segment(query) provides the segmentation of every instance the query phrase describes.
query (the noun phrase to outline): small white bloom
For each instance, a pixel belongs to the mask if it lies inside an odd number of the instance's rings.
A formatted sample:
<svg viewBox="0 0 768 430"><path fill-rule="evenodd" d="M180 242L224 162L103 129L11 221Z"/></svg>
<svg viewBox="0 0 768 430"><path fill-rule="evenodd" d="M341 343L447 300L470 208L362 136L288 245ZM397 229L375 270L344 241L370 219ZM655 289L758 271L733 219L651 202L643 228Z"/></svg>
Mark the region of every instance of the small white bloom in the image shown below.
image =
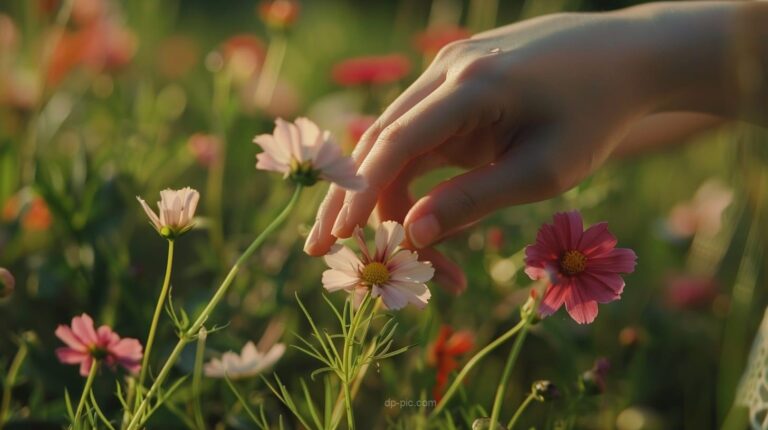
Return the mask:
<svg viewBox="0 0 768 430"><path fill-rule="evenodd" d="M240 354L230 351L225 352L220 358L215 358L205 364L204 371L206 376L214 378L224 378L225 376L233 380L254 376L270 367L281 358L284 353L286 348L284 344L278 343L272 346L267 352L260 352L252 341L248 341L244 346Z"/></svg>
<svg viewBox="0 0 768 430"><path fill-rule="evenodd" d="M193 219L200 196L198 191L188 187L178 190L168 189L161 191L161 199L158 203L158 214L155 214L145 201L138 196L137 199L143 208L149 218L151 223L161 236L168 238L174 238L190 230L193 226Z"/></svg>

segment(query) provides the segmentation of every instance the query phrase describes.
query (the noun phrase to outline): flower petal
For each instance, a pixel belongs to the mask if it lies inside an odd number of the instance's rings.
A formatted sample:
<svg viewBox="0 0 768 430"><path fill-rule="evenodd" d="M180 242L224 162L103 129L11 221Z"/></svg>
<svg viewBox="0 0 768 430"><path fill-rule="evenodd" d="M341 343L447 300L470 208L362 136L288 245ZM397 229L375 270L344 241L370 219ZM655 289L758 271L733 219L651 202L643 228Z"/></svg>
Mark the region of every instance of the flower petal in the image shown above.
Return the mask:
<svg viewBox="0 0 768 430"><path fill-rule="evenodd" d="M571 212L556 213L553 217L554 221L554 225L560 238L565 250L573 250L577 249L583 233L583 222L580 213L577 211L569 211Z"/></svg>
<svg viewBox="0 0 768 430"><path fill-rule="evenodd" d="M570 295L570 291L572 287L570 283L566 284L550 285L545 292L538 310L543 316L547 316L551 315L559 309Z"/></svg>
<svg viewBox="0 0 768 430"><path fill-rule="evenodd" d="M596 301L584 296L583 292L575 284L570 290L570 294L565 299L565 306L570 316L579 324L587 324L593 322L598 313L598 307Z"/></svg>
<svg viewBox="0 0 768 430"><path fill-rule="evenodd" d="M395 221L385 221L380 224L376 231L375 239L376 251L374 259L377 261L387 261L393 253L401 244L405 237L404 227Z"/></svg>
<svg viewBox="0 0 768 430"><path fill-rule="evenodd" d="M609 252L592 258L588 258L587 263L587 270L592 271L623 273L631 273L635 270L637 256L633 250L626 248L615 248Z"/></svg>

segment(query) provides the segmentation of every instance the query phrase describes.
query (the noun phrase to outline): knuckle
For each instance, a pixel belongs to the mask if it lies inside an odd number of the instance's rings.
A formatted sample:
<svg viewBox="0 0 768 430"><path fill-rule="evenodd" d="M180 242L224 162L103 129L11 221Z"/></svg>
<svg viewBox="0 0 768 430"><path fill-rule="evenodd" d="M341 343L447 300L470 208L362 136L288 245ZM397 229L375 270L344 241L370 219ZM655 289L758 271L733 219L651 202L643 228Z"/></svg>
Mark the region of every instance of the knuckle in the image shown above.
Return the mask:
<svg viewBox="0 0 768 430"><path fill-rule="evenodd" d="M450 64L459 58L463 56L468 50L469 44L469 40L461 40L449 43L439 50L435 58L435 63L445 63Z"/></svg>
<svg viewBox="0 0 768 430"><path fill-rule="evenodd" d="M485 55L481 56L476 56L457 63L453 70L450 71L449 76L454 82L461 83L475 83L486 87L498 81L501 73L498 56L492 55Z"/></svg>

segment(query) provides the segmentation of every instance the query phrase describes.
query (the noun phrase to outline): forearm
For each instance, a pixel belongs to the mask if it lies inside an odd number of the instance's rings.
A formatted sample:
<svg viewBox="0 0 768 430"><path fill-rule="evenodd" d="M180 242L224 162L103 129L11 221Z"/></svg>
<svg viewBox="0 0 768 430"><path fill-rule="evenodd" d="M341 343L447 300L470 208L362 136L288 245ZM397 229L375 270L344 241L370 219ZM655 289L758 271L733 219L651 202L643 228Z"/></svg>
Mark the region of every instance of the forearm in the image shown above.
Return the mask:
<svg viewBox="0 0 768 430"><path fill-rule="evenodd" d="M677 2L673 3L656 3L631 8L617 12L638 21L638 30L645 32L647 42L640 55L644 56L646 74L638 75L638 85L648 89L648 113L683 111L707 113L731 119L740 119L768 126L768 2Z"/></svg>

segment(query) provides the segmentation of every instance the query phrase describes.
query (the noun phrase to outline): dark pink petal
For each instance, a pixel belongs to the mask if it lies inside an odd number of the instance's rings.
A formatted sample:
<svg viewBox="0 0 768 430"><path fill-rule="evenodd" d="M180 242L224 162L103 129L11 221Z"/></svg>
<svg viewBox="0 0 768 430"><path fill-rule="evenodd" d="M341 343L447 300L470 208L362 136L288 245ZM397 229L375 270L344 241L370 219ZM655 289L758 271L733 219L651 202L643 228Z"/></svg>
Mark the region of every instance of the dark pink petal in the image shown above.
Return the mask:
<svg viewBox="0 0 768 430"><path fill-rule="evenodd" d="M567 244L561 236L555 226L550 224L543 224L539 230L537 237L536 243L541 245L547 252L553 255L558 256L568 249Z"/></svg>
<svg viewBox="0 0 768 430"><path fill-rule="evenodd" d="M110 348L109 352L117 358L121 362L137 362L141 360L143 347L138 340L133 338L123 338L112 347Z"/></svg>
<svg viewBox="0 0 768 430"><path fill-rule="evenodd" d="M80 351L70 348L64 347L60 347L62 348L57 348L55 352L59 361L65 364L75 364L80 363L86 359L90 356L87 352Z"/></svg>
<svg viewBox="0 0 768 430"><path fill-rule="evenodd" d="M564 250L572 250L577 249L583 233L583 222L581 216L578 211L569 211L571 212L559 213L554 214L554 224L558 234L561 238L561 240L565 247Z"/></svg>
<svg viewBox="0 0 768 430"><path fill-rule="evenodd" d="M75 335L69 326L63 325L59 325L55 331L55 335L72 349L83 352L87 351L88 347Z"/></svg>
<svg viewBox="0 0 768 430"><path fill-rule="evenodd" d="M575 280L575 288L578 288L581 296L587 300L593 300L599 303L607 303L619 299L621 294L616 292L623 289L624 282L618 274L610 274L600 277L590 273L581 273Z"/></svg>
<svg viewBox="0 0 768 430"><path fill-rule="evenodd" d="M546 247L539 242L536 243L525 248L525 264L539 267L543 266L544 262L556 261L559 259L559 255L557 251Z"/></svg>
<svg viewBox="0 0 768 430"><path fill-rule="evenodd" d="M579 324L587 324L593 322L598 313L598 307L596 301L586 297L578 287L571 288L571 293L565 300L565 306L570 316Z"/></svg>
<svg viewBox="0 0 768 430"><path fill-rule="evenodd" d="M605 254L587 259L587 270L592 271L623 273L631 273L634 271L637 257L633 250L626 248L616 248Z"/></svg>
<svg viewBox="0 0 768 430"><path fill-rule="evenodd" d="M616 247L617 241L616 237L608 231L607 224L608 223L602 222L588 228L584 233L577 249L589 257L603 254Z"/></svg>
<svg viewBox="0 0 768 430"><path fill-rule="evenodd" d="M617 296L622 295L625 284L624 280L618 273L614 273L594 271L587 271L580 275L584 278L599 283ZM605 302L599 301L603 303Z"/></svg>
<svg viewBox="0 0 768 430"><path fill-rule="evenodd" d="M117 334L113 332L111 328L105 325L103 325L98 328L97 333L98 339L98 345L102 347L107 349L118 342L120 338Z"/></svg>
<svg viewBox="0 0 768 430"><path fill-rule="evenodd" d="M89 315L83 313L81 316L72 318L72 325L71 323L73 333L87 345L91 346L97 344L98 340L97 334L95 330L93 321Z"/></svg>
<svg viewBox="0 0 768 430"><path fill-rule="evenodd" d="M563 285L550 285L545 292L539 309L540 313L544 316L551 315L559 309L571 294L570 290L572 288L570 284Z"/></svg>

